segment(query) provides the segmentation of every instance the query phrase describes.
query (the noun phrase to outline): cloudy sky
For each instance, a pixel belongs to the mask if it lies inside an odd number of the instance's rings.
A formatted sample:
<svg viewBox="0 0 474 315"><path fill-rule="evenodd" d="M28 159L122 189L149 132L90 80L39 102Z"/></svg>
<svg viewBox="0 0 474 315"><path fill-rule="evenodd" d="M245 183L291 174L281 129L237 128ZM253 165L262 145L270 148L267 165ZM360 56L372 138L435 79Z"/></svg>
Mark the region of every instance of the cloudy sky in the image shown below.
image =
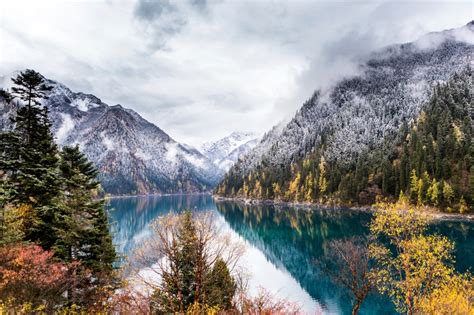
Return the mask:
<svg viewBox="0 0 474 315"><path fill-rule="evenodd" d="M0 75L27 68L33 68L49 78L60 81L74 90L94 94L110 105L119 103L134 110L163 129L178 141L195 145L222 137L235 130L264 132L280 121L288 119L312 93L315 89L327 87L342 77L355 74L357 62L365 57L369 52L391 44L412 41L428 32L462 26L474 18L473 1L314 1L300 0L282 1L192 0L188 1L146 0L131 1L119 0L72 0L42 1L2 0L0 4Z"/></svg>

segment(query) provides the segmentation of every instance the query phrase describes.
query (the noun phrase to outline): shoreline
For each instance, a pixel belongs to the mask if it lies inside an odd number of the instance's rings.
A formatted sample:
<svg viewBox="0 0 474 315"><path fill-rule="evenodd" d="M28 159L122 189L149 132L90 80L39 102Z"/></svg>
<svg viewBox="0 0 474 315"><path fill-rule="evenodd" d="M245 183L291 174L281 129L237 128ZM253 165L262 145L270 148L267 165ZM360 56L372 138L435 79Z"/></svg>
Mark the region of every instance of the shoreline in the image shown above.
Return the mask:
<svg viewBox="0 0 474 315"><path fill-rule="evenodd" d="M324 209L328 210L333 209L343 209L352 211L375 212L379 210L372 206L352 206L341 204L326 204L303 202L290 202L267 199L256 199L237 197L236 198L219 196L220 195L211 194L215 202L231 201L247 205L267 205L291 207L299 207L307 210ZM424 211L422 212L436 221L461 221L474 222L474 214L445 213L438 211Z"/></svg>
<svg viewBox="0 0 474 315"><path fill-rule="evenodd" d="M212 192L198 192L194 193L164 193L166 194L160 193L140 194L119 195L108 195L103 197L104 200L115 199L127 198L148 197L152 196L156 197L177 196L186 196L193 195L191 196L198 195L208 195L212 196Z"/></svg>
<svg viewBox="0 0 474 315"><path fill-rule="evenodd" d="M212 192L197 192L195 193L170 193L162 194L158 193L154 194L113 195L105 196L104 200L128 198L148 197L153 196L158 197L181 196L192 196L207 195L212 197L215 202L231 201L247 205L270 205L284 207L298 207L307 210L326 209L324 210L339 209L354 211L360 211L373 213L379 210L372 206L362 206L339 204L335 203L331 204L327 204L304 202L290 202L278 200L266 199L259 199L236 197L225 197L213 194ZM429 216L434 220L443 221L457 221L474 222L474 214L445 213L438 211L426 211L421 212Z"/></svg>

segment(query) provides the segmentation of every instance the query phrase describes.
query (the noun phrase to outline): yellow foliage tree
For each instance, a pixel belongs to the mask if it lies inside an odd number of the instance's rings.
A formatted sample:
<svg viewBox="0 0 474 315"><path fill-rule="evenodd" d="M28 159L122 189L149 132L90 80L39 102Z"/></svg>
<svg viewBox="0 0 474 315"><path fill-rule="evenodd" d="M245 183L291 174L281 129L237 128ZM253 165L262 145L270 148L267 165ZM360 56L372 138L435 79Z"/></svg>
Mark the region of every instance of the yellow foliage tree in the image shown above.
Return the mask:
<svg viewBox="0 0 474 315"><path fill-rule="evenodd" d="M427 192L427 197L431 202L433 205L437 206L439 201L439 187L438 183L436 179L433 179L433 180Z"/></svg>
<svg viewBox="0 0 474 315"><path fill-rule="evenodd" d="M290 199L294 200L298 200L299 187L300 185L301 180L301 176L300 172L297 172L295 178L290 182L289 187L287 193L287 198Z"/></svg>
<svg viewBox="0 0 474 315"><path fill-rule="evenodd" d="M26 204L22 204L18 206L4 206L1 211L0 218L0 244L13 243L19 241L23 239L25 230L27 226L32 224L36 219L32 210L31 205Z"/></svg>
<svg viewBox="0 0 474 315"><path fill-rule="evenodd" d="M273 183L272 185L274 196L277 200L278 199L281 197L281 188L279 184L277 183Z"/></svg>
<svg viewBox="0 0 474 315"><path fill-rule="evenodd" d="M249 189L248 185L246 181L244 181L243 188L242 187L243 191L243 195L246 197L250 196L249 195Z"/></svg>
<svg viewBox="0 0 474 315"><path fill-rule="evenodd" d="M413 201L414 200L419 198L417 198L418 192L418 178L415 169L412 169L410 177L410 195Z"/></svg>
<svg viewBox="0 0 474 315"><path fill-rule="evenodd" d="M309 172L305 179L305 186L304 184L305 190L305 194L304 199L309 202L313 201L313 194L314 178L312 172Z"/></svg>
<svg viewBox="0 0 474 315"><path fill-rule="evenodd" d="M474 280L472 275L463 275L465 276L454 275L451 280L443 284L434 290L428 295L419 300L418 305L419 312L422 314L445 314L474 315Z"/></svg>
<svg viewBox="0 0 474 315"><path fill-rule="evenodd" d="M318 186L320 194L323 195L327 190L326 168L326 163L324 157L321 157L321 159L319 165L319 173Z"/></svg>
<svg viewBox="0 0 474 315"><path fill-rule="evenodd" d="M369 251L372 258L376 261L377 265L374 269L373 274L380 292L388 295L394 303L398 311L412 315L421 311L421 301L424 301L437 290L450 281L455 274L452 253L455 245L445 237L437 235L425 235L429 221L427 217L412 209L403 211L399 206L386 205L382 210L376 213L370 227L371 232L377 239L381 237L389 241L388 245L381 242L373 242L370 246Z"/></svg>
<svg viewBox="0 0 474 315"><path fill-rule="evenodd" d="M263 189L261 184L259 180L256 180L253 192L253 196L256 198L262 198L263 196Z"/></svg>
<svg viewBox="0 0 474 315"><path fill-rule="evenodd" d="M459 213L463 214L464 213L468 211L469 209L463 196L461 196L459 203Z"/></svg>
<svg viewBox="0 0 474 315"><path fill-rule="evenodd" d="M443 182L443 197L445 201L447 204L451 204L452 201L454 197L454 191L450 184L448 182L444 181Z"/></svg>

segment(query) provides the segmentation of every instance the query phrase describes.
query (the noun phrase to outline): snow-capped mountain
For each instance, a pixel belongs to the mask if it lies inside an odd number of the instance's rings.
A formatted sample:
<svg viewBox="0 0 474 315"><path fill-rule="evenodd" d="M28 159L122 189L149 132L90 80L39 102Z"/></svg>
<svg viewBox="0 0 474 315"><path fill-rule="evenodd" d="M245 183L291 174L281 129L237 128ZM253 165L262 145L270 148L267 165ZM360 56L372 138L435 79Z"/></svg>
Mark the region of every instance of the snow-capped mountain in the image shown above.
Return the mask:
<svg viewBox="0 0 474 315"><path fill-rule="evenodd" d="M254 133L246 132L234 132L229 135L217 141L205 143L201 148L201 152L218 167L223 170L226 171L242 156L254 148L258 141L258 136Z"/></svg>
<svg viewBox="0 0 474 315"><path fill-rule="evenodd" d="M100 180L106 192L114 194L130 194L192 192L206 191L212 188L222 175L222 171L197 150L191 147L178 143L162 130L146 120L133 110L125 108L120 105L109 106L93 95L74 92L61 83L46 79L46 83L54 88L49 92L49 97L43 104L49 108L53 131L58 145L77 145L100 170ZM2 130L11 128L9 117L15 113L17 105L16 100L11 104L0 104L0 126ZM16 77L16 73L0 78L0 87L7 89L11 87L11 77Z"/></svg>
<svg viewBox="0 0 474 315"><path fill-rule="evenodd" d="M429 97L433 87L439 82L445 81L456 72L463 70L469 65L474 67L474 21L470 23L460 28L429 34L414 42L392 46L372 54L368 60L361 62L359 75L344 79L330 88L316 91L308 101L304 103L293 119L285 125L275 127L262 137L259 144L231 168L229 175L242 177L258 167L272 168L285 167L302 158L316 148L324 146L326 160L336 160L340 163L352 163L360 153L366 152L380 146L387 137L394 136L404 121L409 121L418 116L421 106Z"/></svg>

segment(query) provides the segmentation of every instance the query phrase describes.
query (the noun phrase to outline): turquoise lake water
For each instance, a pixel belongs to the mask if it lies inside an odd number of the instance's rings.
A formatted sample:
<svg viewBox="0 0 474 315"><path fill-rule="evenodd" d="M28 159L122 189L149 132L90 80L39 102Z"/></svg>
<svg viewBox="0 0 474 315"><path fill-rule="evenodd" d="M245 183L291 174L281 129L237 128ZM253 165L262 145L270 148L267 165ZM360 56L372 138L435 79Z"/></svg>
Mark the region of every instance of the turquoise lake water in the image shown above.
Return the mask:
<svg viewBox="0 0 474 315"><path fill-rule="evenodd" d="M246 205L228 201L216 203L210 195L176 195L174 196L152 196L117 198L111 199L109 205L112 223L111 228L114 235L114 241L120 254L126 257L132 253L134 248L151 234L149 224L155 219L170 212L178 212L188 209L195 211L211 211L222 232L230 233L235 239L245 243L246 251L240 262L249 274L250 291L255 292L262 287L277 295L299 303L305 313L321 312L325 314L350 314L351 305L350 296L346 290L335 284L321 271L315 262L322 256L329 241L336 239L359 235L367 235L371 213L347 209L302 209L269 205ZM456 268L462 272L474 268L474 222L444 221L432 224L431 231L445 235L456 242ZM362 306L360 314L394 314L392 303L386 298L373 292Z"/></svg>

